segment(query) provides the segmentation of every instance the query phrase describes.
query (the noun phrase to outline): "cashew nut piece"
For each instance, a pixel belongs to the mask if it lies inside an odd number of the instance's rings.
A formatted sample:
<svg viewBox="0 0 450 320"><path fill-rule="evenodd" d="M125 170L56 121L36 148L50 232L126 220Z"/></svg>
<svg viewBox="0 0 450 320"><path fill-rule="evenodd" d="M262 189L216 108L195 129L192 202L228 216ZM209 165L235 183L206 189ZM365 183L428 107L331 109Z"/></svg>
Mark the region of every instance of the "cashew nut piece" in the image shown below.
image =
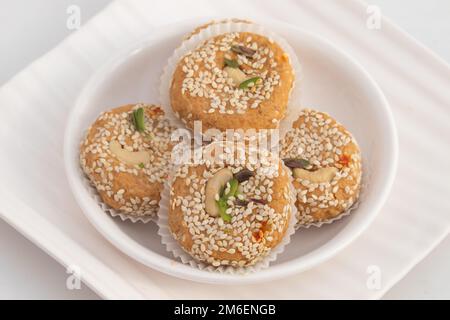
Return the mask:
<svg viewBox="0 0 450 320"><path fill-rule="evenodd" d="M130 165L135 165L144 164L144 165L150 162L150 155L147 151L143 151L133 152L123 149L120 143L119 142L114 140L115 141L111 141L109 146L110 150L113 154L117 156L118 159Z"/></svg>
<svg viewBox="0 0 450 320"><path fill-rule="evenodd" d="M244 72L237 68L225 67L224 70L232 80L234 86L238 86L243 82L247 80L247 76Z"/></svg>
<svg viewBox="0 0 450 320"><path fill-rule="evenodd" d="M326 167L324 168L319 168L318 170L314 171L310 171L299 168L294 168L293 173L294 177L302 179L307 180L314 183L322 183L329 182L333 179L336 174L338 170L337 168L333 167Z"/></svg>
<svg viewBox="0 0 450 320"><path fill-rule="evenodd" d="M213 217L219 216L219 209L216 202L216 197L229 181L233 178L233 174L231 170L227 168L224 168L215 173L213 177L209 179L206 185L205 196L205 209L208 214Z"/></svg>

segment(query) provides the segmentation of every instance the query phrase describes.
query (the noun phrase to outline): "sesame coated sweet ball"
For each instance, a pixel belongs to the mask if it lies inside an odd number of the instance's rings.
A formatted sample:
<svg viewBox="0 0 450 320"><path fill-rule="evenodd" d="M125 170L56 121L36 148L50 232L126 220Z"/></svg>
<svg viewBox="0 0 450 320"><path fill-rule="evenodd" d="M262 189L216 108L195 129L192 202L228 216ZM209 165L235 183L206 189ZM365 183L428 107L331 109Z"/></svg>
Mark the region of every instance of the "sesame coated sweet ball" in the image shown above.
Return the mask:
<svg viewBox="0 0 450 320"><path fill-rule="evenodd" d="M340 215L351 207L357 200L360 192L362 171L361 154L357 143L352 134L328 114L313 110L305 109L293 124L292 128L281 142L281 157L287 166L291 168L294 179L293 184L297 192L298 226L305 226L312 223L325 222Z"/></svg>
<svg viewBox="0 0 450 320"><path fill-rule="evenodd" d="M262 35L246 32L234 32L219 35L209 39L192 51L186 54L179 62L174 72L170 90L170 100L173 111L188 127L192 129L196 120L202 121L202 131L213 128L223 131L227 129L269 129L278 128L280 120L285 117L288 102L294 80L294 75L289 57L277 43Z"/></svg>
<svg viewBox="0 0 450 320"><path fill-rule="evenodd" d="M252 165L246 160L237 158L233 160L228 155L222 164L207 160L194 164L185 164L180 166L175 173L170 189L170 201L168 218L170 231L182 248L196 260L217 267L222 266L243 267L252 266L266 257L283 239L289 224L292 211L291 203L293 195L288 171L277 157L271 164L258 163Z"/></svg>
<svg viewBox="0 0 450 320"><path fill-rule="evenodd" d="M80 161L82 169L98 192L103 202L121 213L131 216L140 217L147 216L151 217L155 216L159 207L160 193L163 187L163 181L167 178L172 146L170 140L173 129L164 117L164 113L160 107L153 105L138 104L122 106L101 114L89 129L80 147Z"/></svg>

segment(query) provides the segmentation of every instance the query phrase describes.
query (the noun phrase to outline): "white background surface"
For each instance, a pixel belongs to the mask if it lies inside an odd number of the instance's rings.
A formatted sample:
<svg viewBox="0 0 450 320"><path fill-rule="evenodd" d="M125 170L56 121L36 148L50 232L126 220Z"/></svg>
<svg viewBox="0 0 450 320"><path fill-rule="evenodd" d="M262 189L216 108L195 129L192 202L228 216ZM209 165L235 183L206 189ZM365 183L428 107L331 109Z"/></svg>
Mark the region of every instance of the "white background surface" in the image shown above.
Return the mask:
<svg viewBox="0 0 450 320"><path fill-rule="evenodd" d="M72 32L66 28L66 8L72 4L80 5L83 22L88 19L110 1L106 0L43 0L39 1L19 0L0 0L0 56L0 85L37 58L56 45L65 37ZM96 295L84 286L79 290L66 290L66 274L64 268L5 223L0 220L0 298L7 299L17 298L66 299L96 299ZM379 5L383 13L419 40L450 62L450 44L447 40L450 33L450 22L448 15L450 4L447 0L408 0L371 0L370 4ZM412 270L404 279L388 292L385 298L429 299L434 298L450 298L450 241L450 237L445 240L423 261ZM325 2L329 0L318 0Z"/></svg>

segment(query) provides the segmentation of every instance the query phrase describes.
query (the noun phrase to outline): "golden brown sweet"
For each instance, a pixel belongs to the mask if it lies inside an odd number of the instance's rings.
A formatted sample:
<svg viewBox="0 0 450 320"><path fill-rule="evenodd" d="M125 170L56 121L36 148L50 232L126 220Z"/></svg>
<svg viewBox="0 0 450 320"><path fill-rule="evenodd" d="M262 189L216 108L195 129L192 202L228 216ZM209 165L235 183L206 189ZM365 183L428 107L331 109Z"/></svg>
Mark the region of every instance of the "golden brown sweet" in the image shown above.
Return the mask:
<svg viewBox="0 0 450 320"><path fill-rule="evenodd" d="M163 187L163 182L167 175L171 151L170 135L173 129L164 117L164 113L160 107L153 105L136 104L123 106L101 114L88 131L85 139L80 145L80 162L84 171L104 202L112 208L131 216L154 216L159 208L160 193Z"/></svg>
<svg viewBox="0 0 450 320"><path fill-rule="evenodd" d="M201 120L203 131L212 128L216 128L222 131L226 129L268 129L277 128L280 120L285 117L288 101L294 80L293 70L288 56L279 45L272 40L262 35L244 32L235 32L215 36L184 56L178 64L174 73L170 89L170 98L173 111L189 128L193 128L194 120Z"/></svg>
<svg viewBox="0 0 450 320"><path fill-rule="evenodd" d="M360 190L362 170L360 151L356 141L350 132L329 115L325 113L313 110L305 109L293 125L293 129L287 133L286 137L281 142L281 156L287 166L291 167L294 178L294 186L297 191L298 225L306 225L316 222L324 222L337 216L347 210L357 201Z"/></svg>
<svg viewBox="0 0 450 320"><path fill-rule="evenodd" d="M272 166L272 170L267 170L268 165L259 164L251 165L233 161L227 158L223 164L217 164L206 161L196 164L185 164L177 169L170 191L169 226L172 234L184 250L197 260L215 266L228 266L241 267L253 265L268 255L273 248L278 245L284 236L290 221L291 209L291 194L289 173L277 158Z"/></svg>

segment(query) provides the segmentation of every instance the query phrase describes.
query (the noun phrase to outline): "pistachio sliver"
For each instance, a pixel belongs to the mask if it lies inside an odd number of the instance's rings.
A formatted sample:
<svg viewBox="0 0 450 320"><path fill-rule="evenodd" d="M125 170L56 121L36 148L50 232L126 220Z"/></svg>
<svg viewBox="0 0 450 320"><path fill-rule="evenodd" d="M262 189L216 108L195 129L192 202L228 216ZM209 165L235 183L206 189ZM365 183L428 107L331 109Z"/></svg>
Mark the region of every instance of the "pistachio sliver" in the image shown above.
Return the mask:
<svg viewBox="0 0 450 320"><path fill-rule="evenodd" d="M216 197L217 195L221 196L223 189L229 181L233 179L233 175L231 170L227 168L224 168L215 173L215 175L211 178L210 178L206 184L205 195L205 210L211 217L216 217L220 215L220 211L217 204ZM225 203L226 206L226 200Z"/></svg>
<svg viewBox="0 0 450 320"><path fill-rule="evenodd" d="M243 169L234 175L235 179L240 183L244 182L248 180L256 174L252 171L247 169Z"/></svg>
<svg viewBox="0 0 450 320"><path fill-rule="evenodd" d="M225 58L224 61L224 63L226 67L235 68L239 68L239 63L235 60L233 59L229 59Z"/></svg>
<svg viewBox="0 0 450 320"><path fill-rule="evenodd" d="M247 206L249 202L247 200L237 199L236 198L235 204L238 206L245 207Z"/></svg>
<svg viewBox="0 0 450 320"><path fill-rule="evenodd" d="M229 181L230 185L230 191L224 196L225 200L229 200L227 199L229 198L236 195L237 191L238 191L239 183L237 179L234 178Z"/></svg>
<svg viewBox="0 0 450 320"><path fill-rule="evenodd" d="M258 204L266 205L268 202L265 200L261 199L251 198L250 201L251 201Z"/></svg>
<svg viewBox="0 0 450 320"><path fill-rule="evenodd" d="M231 48L232 51L238 54L244 55L245 56L249 58L252 58L256 52L256 50L251 49L251 48L240 45L233 45Z"/></svg>
<svg viewBox="0 0 450 320"><path fill-rule="evenodd" d="M134 110L132 115L133 119L133 123L135 127L138 132L144 132L145 130L145 123L144 110L143 108L139 108L135 110Z"/></svg>
<svg viewBox="0 0 450 320"><path fill-rule="evenodd" d="M298 168L305 169L310 167L311 165L309 161L305 159L299 158L287 158L289 159L284 159L283 161L286 166L292 169L294 168Z"/></svg>
<svg viewBox="0 0 450 320"><path fill-rule="evenodd" d="M239 185L238 181L237 180L233 178L228 182L229 184L229 189L228 193L224 195L217 201L216 201L221 218L226 222L231 222L232 216L225 211L228 209L228 204L227 202L230 197L234 197L238 191Z"/></svg>
<svg viewBox="0 0 450 320"><path fill-rule="evenodd" d="M258 77L253 77L244 81L239 85L239 89L246 89L253 86L260 80L261 80L261 77L257 76Z"/></svg>
<svg viewBox="0 0 450 320"><path fill-rule="evenodd" d="M232 218L230 214L226 213L226 211L228 208L228 206L225 199L222 198L217 201L218 210L219 208L219 213L222 219L226 222L231 222Z"/></svg>
<svg viewBox="0 0 450 320"><path fill-rule="evenodd" d="M262 199L250 198L249 200L237 199L236 199L234 203L238 206L245 207L251 202L253 202L258 204L265 205L269 203L267 201Z"/></svg>

